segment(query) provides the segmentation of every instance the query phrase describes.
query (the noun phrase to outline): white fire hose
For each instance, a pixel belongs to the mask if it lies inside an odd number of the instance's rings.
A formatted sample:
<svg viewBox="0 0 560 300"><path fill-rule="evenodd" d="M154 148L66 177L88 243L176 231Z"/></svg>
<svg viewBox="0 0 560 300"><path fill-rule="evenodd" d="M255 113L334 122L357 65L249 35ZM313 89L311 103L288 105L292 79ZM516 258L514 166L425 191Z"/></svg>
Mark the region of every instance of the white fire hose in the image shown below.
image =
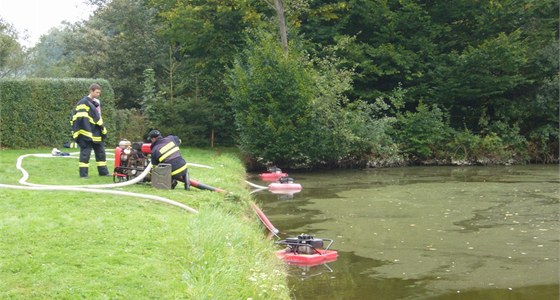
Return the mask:
<svg viewBox="0 0 560 300"><path fill-rule="evenodd" d="M165 203L184 209L192 213L198 213L198 211L186 205L179 202L162 197L152 195L120 191L101 189L104 188L114 188L126 186L134 184L142 180L146 176L148 175L152 167L151 162L140 175L129 181L110 184L86 185L47 185L28 183L29 174L22 166L23 159L30 156L38 157L61 158L76 158L71 156L53 156L49 154L26 154L17 158L16 167L22 173L22 177L18 182L24 186L0 184L0 188L24 189L29 190L51 190L66 191L111 194L123 196L128 196L147 199Z"/></svg>

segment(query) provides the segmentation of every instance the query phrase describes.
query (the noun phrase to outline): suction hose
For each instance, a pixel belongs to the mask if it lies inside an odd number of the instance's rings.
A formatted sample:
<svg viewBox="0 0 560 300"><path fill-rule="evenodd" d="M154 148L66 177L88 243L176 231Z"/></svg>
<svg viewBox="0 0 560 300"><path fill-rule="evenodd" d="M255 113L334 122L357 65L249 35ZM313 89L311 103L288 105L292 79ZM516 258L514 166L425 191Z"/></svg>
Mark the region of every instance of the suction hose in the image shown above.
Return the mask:
<svg viewBox="0 0 560 300"><path fill-rule="evenodd" d="M264 186L262 186L252 183L248 181L245 181L246 183L252 187L259 189L268 189L268 187Z"/></svg>
<svg viewBox="0 0 560 300"><path fill-rule="evenodd" d="M276 228L274 226L269 220L259 207L254 203L251 203L251 206L261 221L269 231L277 237L279 237L278 234L280 231Z"/></svg>
<svg viewBox="0 0 560 300"><path fill-rule="evenodd" d="M217 192L226 192L225 190L207 185L195 180L191 179L189 179L189 181L190 185L199 189L203 190L207 190Z"/></svg>

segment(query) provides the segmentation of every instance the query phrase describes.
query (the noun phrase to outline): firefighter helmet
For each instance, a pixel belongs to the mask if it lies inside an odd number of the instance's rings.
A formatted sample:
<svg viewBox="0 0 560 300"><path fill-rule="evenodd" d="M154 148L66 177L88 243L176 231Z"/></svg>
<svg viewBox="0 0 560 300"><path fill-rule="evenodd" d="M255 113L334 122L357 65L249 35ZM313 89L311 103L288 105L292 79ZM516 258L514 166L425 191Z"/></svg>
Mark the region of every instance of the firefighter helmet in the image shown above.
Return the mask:
<svg viewBox="0 0 560 300"><path fill-rule="evenodd" d="M151 130L148 135L148 136L150 139L154 138L161 137L161 133L157 130Z"/></svg>

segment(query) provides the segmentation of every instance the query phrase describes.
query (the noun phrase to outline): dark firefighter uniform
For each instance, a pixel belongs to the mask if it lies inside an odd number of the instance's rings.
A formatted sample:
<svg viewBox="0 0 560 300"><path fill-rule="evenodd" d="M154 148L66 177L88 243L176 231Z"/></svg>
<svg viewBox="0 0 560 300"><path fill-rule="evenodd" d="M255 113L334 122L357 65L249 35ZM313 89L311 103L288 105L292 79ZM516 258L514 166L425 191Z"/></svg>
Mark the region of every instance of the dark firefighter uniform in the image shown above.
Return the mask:
<svg viewBox="0 0 560 300"><path fill-rule="evenodd" d="M94 150L97 168L98 172L100 176L108 176L109 174L107 166L104 141L106 137L107 132L102 119L90 97L86 96L76 103L76 105L72 112L72 137L80 147L79 170L80 177L88 177L89 162L92 148Z"/></svg>
<svg viewBox="0 0 560 300"><path fill-rule="evenodd" d="M160 163L166 163L171 165L172 171L171 175L174 182L173 186L175 186L177 180L185 183L185 189L189 189L190 185L187 164L181 155L179 149L180 141L178 137L170 135L164 138L160 135L154 137L158 138L151 144L151 161L153 165L157 165Z"/></svg>

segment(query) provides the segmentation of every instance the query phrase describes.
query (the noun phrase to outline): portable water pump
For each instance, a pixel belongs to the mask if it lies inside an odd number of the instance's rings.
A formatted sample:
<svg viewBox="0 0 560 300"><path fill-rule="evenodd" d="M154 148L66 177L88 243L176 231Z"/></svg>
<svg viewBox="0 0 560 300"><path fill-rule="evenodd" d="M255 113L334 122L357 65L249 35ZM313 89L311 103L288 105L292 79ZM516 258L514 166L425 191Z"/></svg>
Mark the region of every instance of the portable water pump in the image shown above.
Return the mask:
<svg viewBox="0 0 560 300"><path fill-rule="evenodd" d="M305 234L301 234L294 238L287 238L282 240L275 243L285 245L287 246L286 252L297 254L312 254L321 253L318 249L324 247L324 240L331 241L325 249L327 251L334 241L332 239L316 238L310 235Z"/></svg>
<svg viewBox="0 0 560 300"><path fill-rule="evenodd" d="M278 178L278 182L282 184L292 184L294 183L294 179L290 177L286 176L285 176Z"/></svg>
<svg viewBox="0 0 560 300"><path fill-rule="evenodd" d="M119 142L119 144L115 149L115 167L113 175L113 182L121 182L133 179L142 173L150 163L149 156L151 153L151 144L147 143L136 142L132 143L126 139ZM146 182L151 180L149 173L143 180Z"/></svg>
<svg viewBox="0 0 560 300"><path fill-rule="evenodd" d="M151 153L151 143L139 142L132 143L127 140L122 140L115 150L115 167L113 177L113 182L122 182L134 179L142 174L148 167L150 163ZM153 187L167 189L173 189L177 183L171 176L171 165L161 163L141 180L144 182L151 182ZM226 192L225 190L204 184L188 177L188 171L186 177L187 185L203 190L208 190L216 192Z"/></svg>

